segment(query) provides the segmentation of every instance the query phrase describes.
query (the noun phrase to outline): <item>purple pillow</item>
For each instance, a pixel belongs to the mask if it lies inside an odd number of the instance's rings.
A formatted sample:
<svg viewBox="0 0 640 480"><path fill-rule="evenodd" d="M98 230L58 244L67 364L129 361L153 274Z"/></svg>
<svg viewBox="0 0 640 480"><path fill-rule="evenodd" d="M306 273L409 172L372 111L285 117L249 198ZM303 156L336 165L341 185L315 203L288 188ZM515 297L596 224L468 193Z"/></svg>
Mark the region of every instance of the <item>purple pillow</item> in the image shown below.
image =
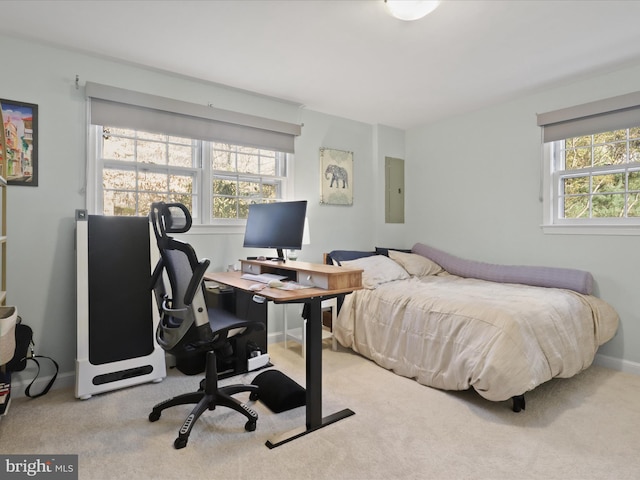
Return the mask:
<svg viewBox="0 0 640 480"><path fill-rule="evenodd" d="M412 252L426 257L440 265L449 273L463 277L468 277L502 283L516 283L544 287L568 289L587 295L591 295L593 291L593 276L588 272L576 269L549 267L505 265L491 264L463 259L424 244L417 243L412 247Z"/></svg>

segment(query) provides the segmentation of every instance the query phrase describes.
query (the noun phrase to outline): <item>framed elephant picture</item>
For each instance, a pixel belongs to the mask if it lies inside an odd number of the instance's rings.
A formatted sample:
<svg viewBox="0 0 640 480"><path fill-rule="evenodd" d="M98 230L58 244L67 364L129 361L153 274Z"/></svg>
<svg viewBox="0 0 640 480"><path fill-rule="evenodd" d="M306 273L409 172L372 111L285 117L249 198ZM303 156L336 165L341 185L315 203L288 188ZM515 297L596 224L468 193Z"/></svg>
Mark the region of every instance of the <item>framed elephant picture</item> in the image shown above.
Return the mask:
<svg viewBox="0 0 640 480"><path fill-rule="evenodd" d="M349 206L353 204L353 152L344 151L326 148L320 148L320 204L345 205Z"/></svg>

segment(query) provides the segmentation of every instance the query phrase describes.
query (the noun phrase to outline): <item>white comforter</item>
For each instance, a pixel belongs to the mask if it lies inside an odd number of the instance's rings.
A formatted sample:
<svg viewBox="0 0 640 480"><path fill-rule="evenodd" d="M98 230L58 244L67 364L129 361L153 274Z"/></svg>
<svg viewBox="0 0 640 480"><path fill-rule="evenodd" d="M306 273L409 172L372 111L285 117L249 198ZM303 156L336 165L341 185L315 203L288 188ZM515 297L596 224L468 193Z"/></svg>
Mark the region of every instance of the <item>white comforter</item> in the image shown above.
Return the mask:
<svg viewBox="0 0 640 480"><path fill-rule="evenodd" d="M618 315L612 307L599 298L561 289L497 283L451 275L439 275L389 282L371 290L360 290L346 296L333 332L339 342L395 373L415 379L422 384L446 390L465 390L472 387L482 396L492 401L501 401L526 392L554 377L570 377L591 365L598 346L612 338L618 326Z"/></svg>

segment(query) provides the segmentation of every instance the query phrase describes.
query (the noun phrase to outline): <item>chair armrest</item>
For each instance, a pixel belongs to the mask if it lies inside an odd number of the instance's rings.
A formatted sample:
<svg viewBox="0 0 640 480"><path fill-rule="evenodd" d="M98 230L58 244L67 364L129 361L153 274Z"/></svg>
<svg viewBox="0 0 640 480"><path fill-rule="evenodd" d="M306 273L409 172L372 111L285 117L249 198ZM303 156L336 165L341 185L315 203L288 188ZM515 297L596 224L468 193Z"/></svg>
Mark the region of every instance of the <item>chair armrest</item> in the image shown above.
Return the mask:
<svg viewBox="0 0 640 480"><path fill-rule="evenodd" d="M156 265L152 274L151 279L150 288L153 289L156 285L162 274L164 268L164 264L162 258L161 258Z"/></svg>

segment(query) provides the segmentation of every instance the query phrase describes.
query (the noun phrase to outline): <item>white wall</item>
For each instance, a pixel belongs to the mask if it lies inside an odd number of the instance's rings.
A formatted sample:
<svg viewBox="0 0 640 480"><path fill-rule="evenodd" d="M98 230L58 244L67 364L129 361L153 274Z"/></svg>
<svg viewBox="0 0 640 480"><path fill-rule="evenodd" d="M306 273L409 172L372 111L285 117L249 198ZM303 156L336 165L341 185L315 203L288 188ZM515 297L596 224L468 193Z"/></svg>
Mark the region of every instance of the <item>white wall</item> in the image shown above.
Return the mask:
<svg viewBox="0 0 640 480"><path fill-rule="evenodd" d="M308 200L312 244L302 249L301 260L320 261L322 253L335 248L370 249L377 245L407 247L420 240L464 257L491 262L552 265L589 269L595 275L599 294L617 308L623 320L619 335L601 350L608 356L640 363L640 295L636 294L638 279L637 237L595 237L543 235L539 229L542 213L539 201L539 132L535 124L535 113L637 90L640 67L531 96L518 101L410 131L366 124L298 108L291 104L192 80L0 35L4 63L0 97L39 104L39 139L40 185L36 187L8 187L8 302L17 306L25 322L34 327L37 353L54 357L60 363L62 376L72 377L76 346L74 211L85 208L84 183L86 128L84 91L75 87L75 75L80 75L80 84L91 81L218 107L305 125L296 143L295 198ZM353 207L319 205L319 147L354 151L354 203ZM384 156L406 159L406 225L384 224ZM221 269L235 259L244 257L241 235L192 235L189 239L201 256L212 259L212 269ZM270 334L281 328L280 320L275 318L269 327Z"/></svg>
<svg viewBox="0 0 640 480"><path fill-rule="evenodd" d="M381 141L397 143L397 131L300 109L297 105L239 91L85 55L11 37L0 35L3 54L3 74L0 83L0 97L37 104L39 108L39 187L10 186L8 190L8 303L17 306L24 322L33 327L37 353L55 358L61 365L61 378L72 376L76 351L76 321L74 227L75 209L85 209L84 183L86 148L86 108L83 88L84 82L90 81L217 107L305 125L296 142L295 177L295 198L309 200L308 212L312 243L303 249L300 260L321 261L322 253L334 248L371 248L375 222L385 218L370 207L379 204L373 185L377 174L376 155L397 155L397 146L385 154ZM319 205L319 150L320 146L354 152L354 203L352 207ZM211 269L219 269L248 254L242 249L242 235L192 235L188 238L200 255L212 259ZM270 320L269 331L272 335L281 328L281 318L276 317ZM384 133L385 139L376 141L377 129ZM30 379L33 372L26 372L19 378ZM79 75L81 88L75 86L75 75Z"/></svg>
<svg viewBox="0 0 640 480"><path fill-rule="evenodd" d="M486 262L571 267L591 271L597 284L596 294L611 303L620 314L621 324L618 334L599 351L602 355L625 361L617 366L639 372L640 352L640 256L638 252L639 236L596 236L543 234L540 227L542 220L542 206L539 201L541 164L540 130L536 125L536 114L638 90L640 82L640 67L635 67L531 95L512 102L408 131L406 148L407 154L406 179L410 200L407 204L407 220L409 236L462 257Z"/></svg>

